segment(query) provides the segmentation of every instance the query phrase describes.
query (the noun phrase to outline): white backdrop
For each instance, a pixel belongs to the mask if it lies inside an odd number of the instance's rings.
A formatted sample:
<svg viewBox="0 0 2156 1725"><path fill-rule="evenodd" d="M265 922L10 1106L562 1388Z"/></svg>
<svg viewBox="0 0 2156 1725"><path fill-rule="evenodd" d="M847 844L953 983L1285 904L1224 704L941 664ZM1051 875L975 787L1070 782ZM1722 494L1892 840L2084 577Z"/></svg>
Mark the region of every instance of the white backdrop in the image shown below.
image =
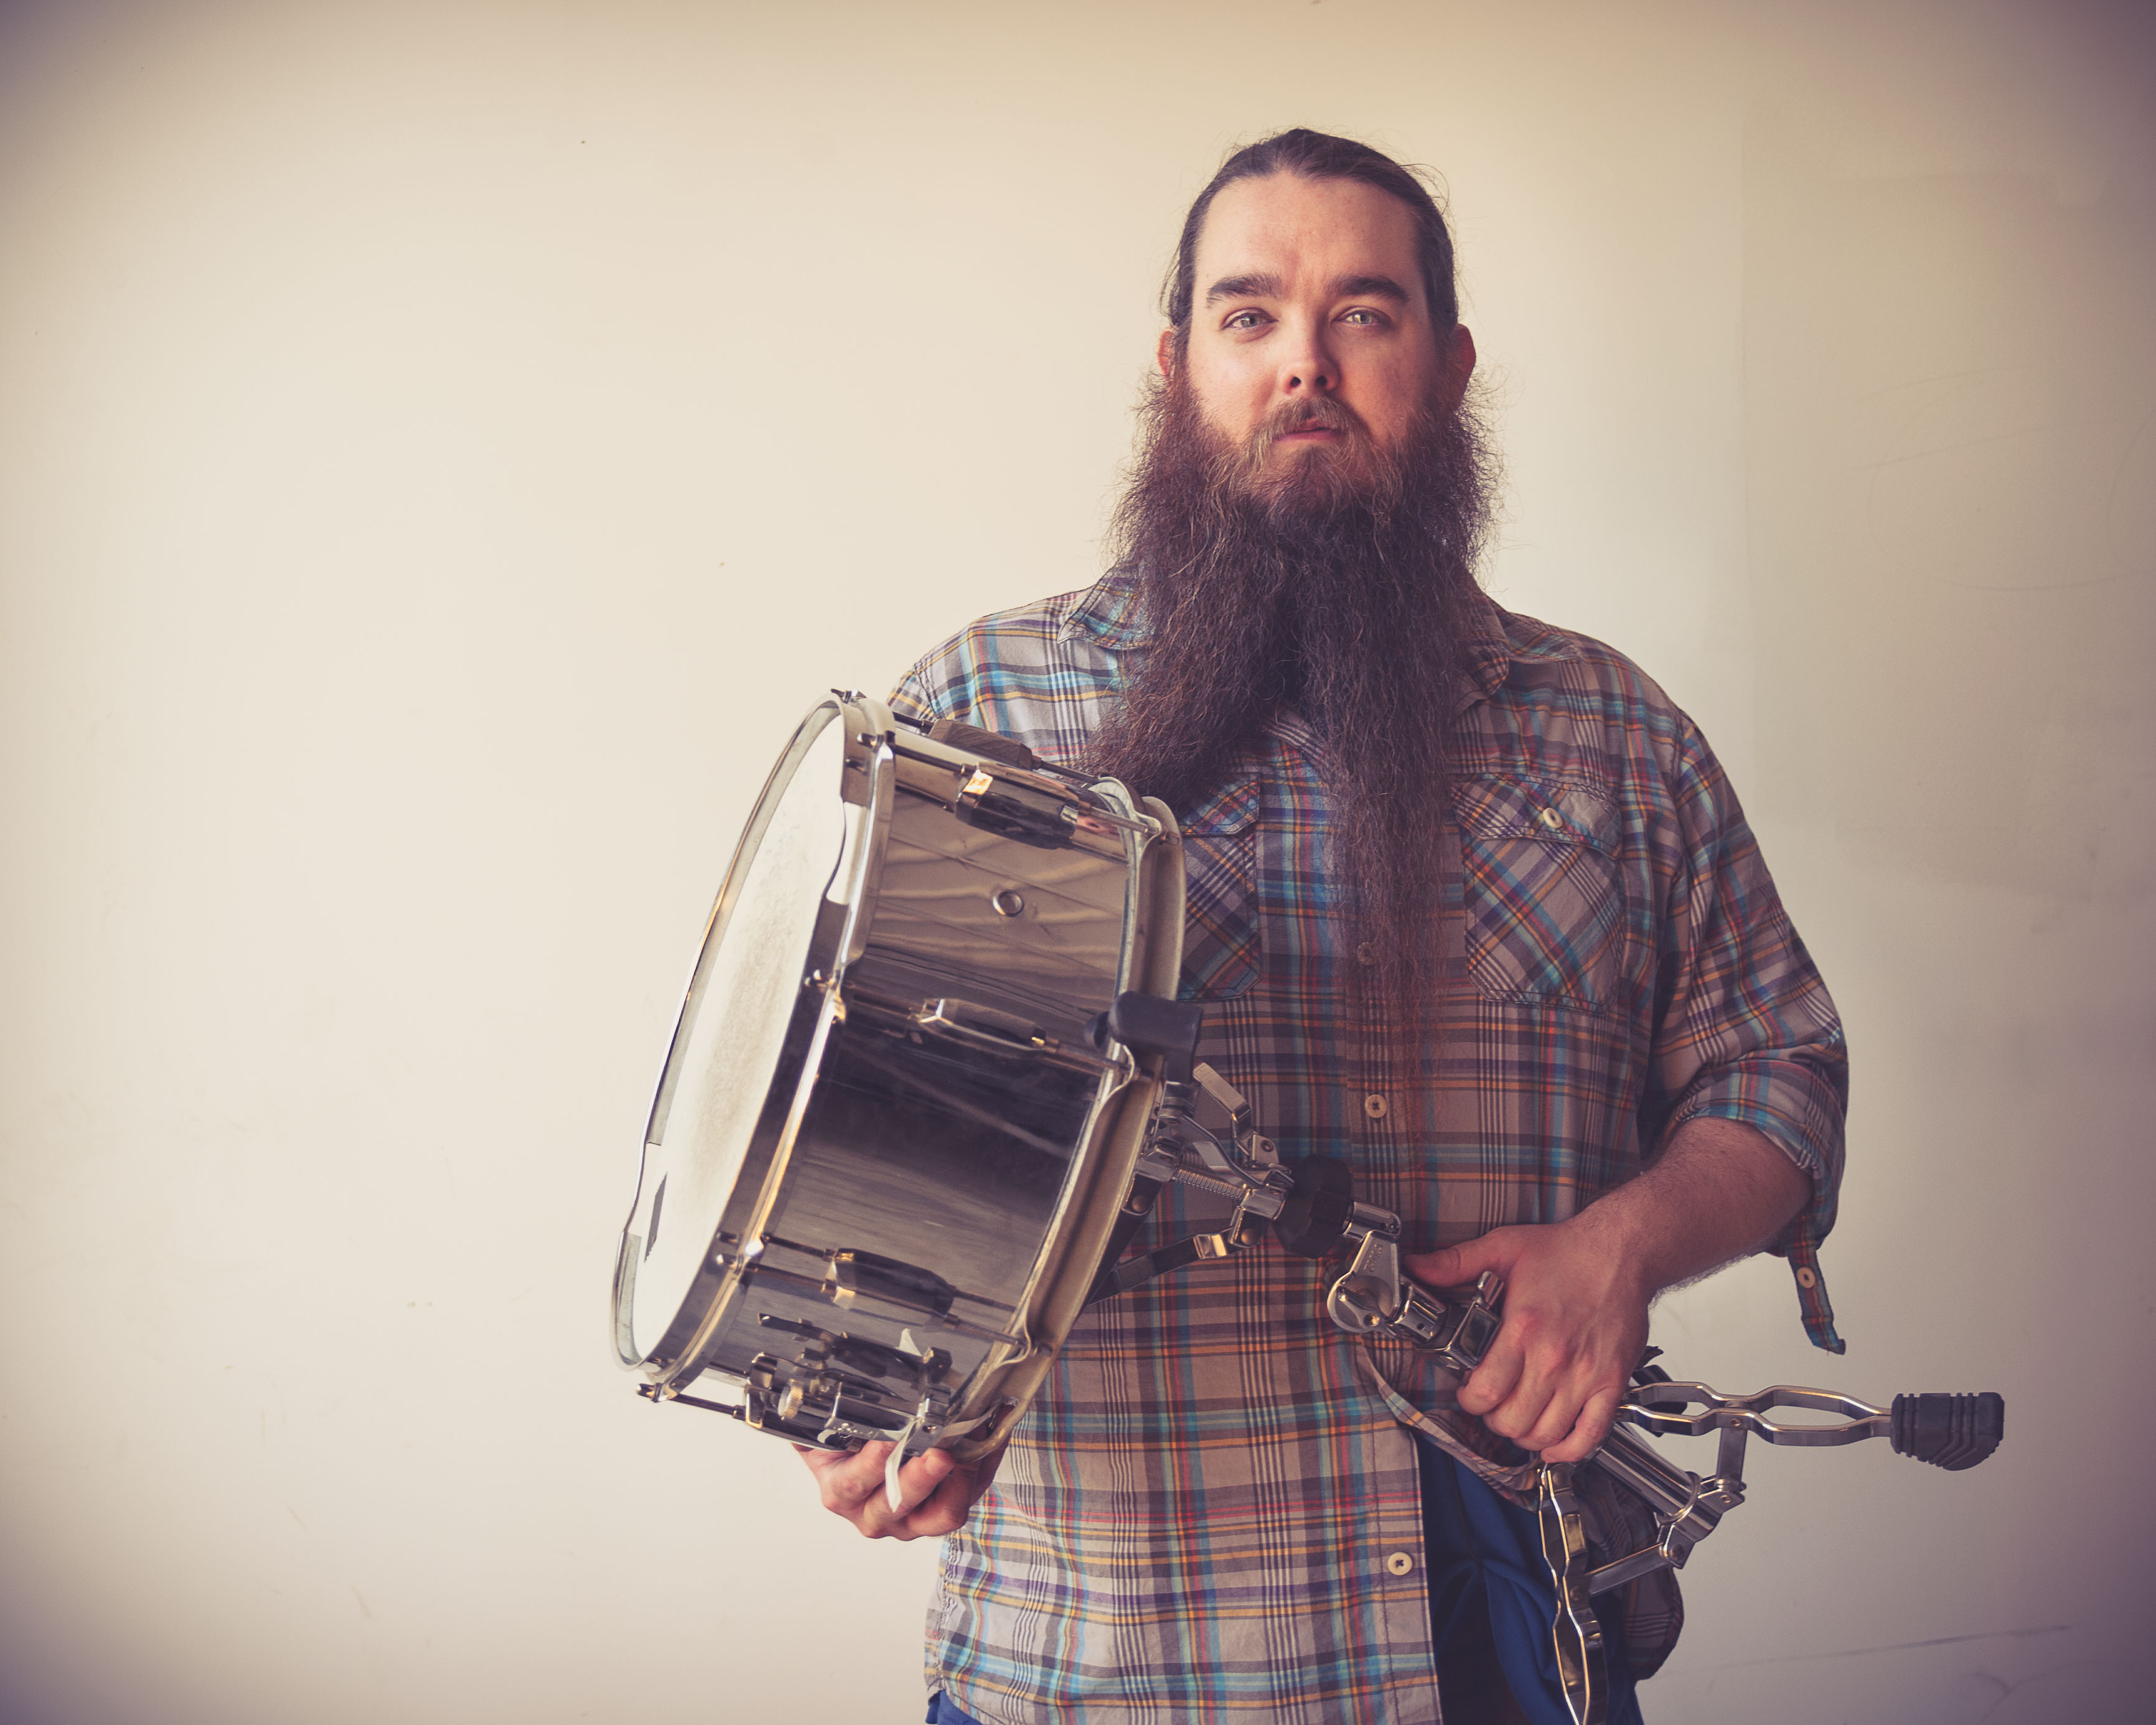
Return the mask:
<svg viewBox="0 0 2156 1725"><path fill-rule="evenodd" d="M1867 1446L1757 1455L1754 1498L1695 1559L1686 1642L1646 1694L1650 1720L2031 1724L2139 1719L2151 1397L2151 609L2156 561L2156 146L2147 8L2061 4L1315 3L1034 6L24 0L0 8L0 507L6 845L0 1382L0 1717L27 1725L917 1719L917 1641L932 1552L865 1544L818 1511L792 1455L725 1422L640 1403L608 1361L603 1299L649 1086L696 929L777 740L824 685L878 686L968 616L1090 580L1179 212L1229 145L1286 123L1347 130L1445 173L1511 475L1497 596L1634 653L1716 737L1849 1023L1856 1070L1845 1219L1825 1256L1850 1354L1809 1351L1781 1265L1755 1262L1665 1302L1656 1334L1680 1370L1722 1384L2005 1390L2010 1437L1984 1469L1948 1476Z"/></svg>

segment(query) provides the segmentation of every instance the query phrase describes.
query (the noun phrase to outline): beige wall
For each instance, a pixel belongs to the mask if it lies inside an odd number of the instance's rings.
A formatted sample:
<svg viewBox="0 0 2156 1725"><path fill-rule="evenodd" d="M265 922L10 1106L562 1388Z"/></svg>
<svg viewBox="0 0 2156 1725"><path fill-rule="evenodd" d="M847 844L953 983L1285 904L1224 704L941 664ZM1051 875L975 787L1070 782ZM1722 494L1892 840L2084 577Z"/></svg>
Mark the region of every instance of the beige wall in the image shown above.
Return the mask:
<svg viewBox="0 0 2156 1725"><path fill-rule="evenodd" d="M1089 579L1178 210L1226 145L1281 123L1347 129L1445 172L1510 463L1509 521L1491 580L1505 603L1609 638L1650 667L1717 738L1849 1021L1858 1065L1845 1221L1825 1259L1851 1352L1807 1351L1780 1266L1754 1263L1666 1302L1656 1330L1675 1366L1727 1387L2000 1388L2012 1404L2008 1446L1980 1472L1949 1477L1869 1446L1757 1457L1755 1494L1689 1572L1692 1625L1649 1717L2023 1725L2142 1717L2140 1572L2150 1523L2150 624L2156 552L2156 205L2149 29L2126 6L1219 3L1157 6L19 3L0 10L0 576L5 582L4 1201L0 1201L0 1716L31 1725L918 1717L916 1644L932 1553L865 1545L814 1510L792 1455L726 1424L639 1403L607 1359L603 1298L648 1089L694 931L776 739L824 685L878 685L968 616Z"/></svg>

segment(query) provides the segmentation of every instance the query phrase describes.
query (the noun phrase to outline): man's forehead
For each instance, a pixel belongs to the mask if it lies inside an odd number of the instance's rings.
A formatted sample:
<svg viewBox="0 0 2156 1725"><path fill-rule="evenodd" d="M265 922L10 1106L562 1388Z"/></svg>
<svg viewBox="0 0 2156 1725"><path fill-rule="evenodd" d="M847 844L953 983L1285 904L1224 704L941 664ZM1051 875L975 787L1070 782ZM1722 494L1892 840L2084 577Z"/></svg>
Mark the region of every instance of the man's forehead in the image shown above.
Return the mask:
<svg viewBox="0 0 2156 1725"><path fill-rule="evenodd" d="M1314 271L1332 282L1356 278L1419 285L1415 225L1408 207L1390 193L1359 182L1280 174L1234 182L1216 195L1199 238L1195 257L1198 292L1207 296L1216 283L1237 278L1272 277L1276 290L1288 285L1286 277Z"/></svg>

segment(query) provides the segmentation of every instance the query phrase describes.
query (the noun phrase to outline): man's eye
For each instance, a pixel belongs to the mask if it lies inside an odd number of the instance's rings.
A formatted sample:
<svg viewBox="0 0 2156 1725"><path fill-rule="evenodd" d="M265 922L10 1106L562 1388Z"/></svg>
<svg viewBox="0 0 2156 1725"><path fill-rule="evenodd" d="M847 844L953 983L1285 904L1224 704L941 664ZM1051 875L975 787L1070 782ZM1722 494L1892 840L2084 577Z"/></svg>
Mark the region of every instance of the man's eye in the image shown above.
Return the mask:
<svg viewBox="0 0 2156 1725"><path fill-rule="evenodd" d="M1364 325L1373 325L1378 321L1377 314L1368 310L1358 308L1343 314L1341 321Z"/></svg>
<svg viewBox="0 0 2156 1725"><path fill-rule="evenodd" d="M1262 313L1250 310L1236 312L1225 321L1223 327L1229 330L1246 330L1259 327L1265 320Z"/></svg>

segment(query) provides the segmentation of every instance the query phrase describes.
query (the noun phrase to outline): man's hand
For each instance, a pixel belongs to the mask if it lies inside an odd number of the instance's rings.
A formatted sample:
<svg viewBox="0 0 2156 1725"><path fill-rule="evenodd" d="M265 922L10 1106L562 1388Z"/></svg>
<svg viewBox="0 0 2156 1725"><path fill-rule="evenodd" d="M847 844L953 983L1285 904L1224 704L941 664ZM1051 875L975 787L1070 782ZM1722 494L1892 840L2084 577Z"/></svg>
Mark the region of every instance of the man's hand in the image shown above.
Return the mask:
<svg viewBox="0 0 2156 1725"><path fill-rule="evenodd" d="M1419 1281L1436 1288L1465 1288L1484 1270L1494 1270L1506 1280L1502 1328L1479 1368L1461 1384L1458 1404L1499 1434L1553 1462L1581 1461L1604 1438L1646 1342L1648 1303L1655 1290L1640 1281L1628 1257L1589 1222L1591 1209L1566 1223L1502 1228L1454 1248L1404 1259L1404 1267Z"/></svg>
<svg viewBox="0 0 2156 1725"><path fill-rule="evenodd" d="M1481 1364L1460 1389L1459 1404L1491 1429L1553 1463L1582 1461L1606 1435L1647 1339L1647 1306L1660 1291L1700 1276L1769 1241L1810 1196L1810 1179L1756 1128L1725 1119L1699 1117L1680 1127L1647 1169L1562 1223L1501 1228L1455 1247L1404 1259L1408 1273L1435 1289L1464 1287L1486 1269L1506 1277L1502 1329Z"/></svg>
<svg viewBox="0 0 2156 1725"><path fill-rule="evenodd" d="M904 1466L898 1475L902 1508L894 1512L886 1494L886 1467L892 1445L877 1440L848 1454L796 1445L795 1448L818 1481L824 1507L852 1523L865 1538L906 1540L949 1534L964 1523L973 1505L993 1479L1004 1452L1001 1448L973 1462L957 1463L947 1450L932 1449Z"/></svg>

